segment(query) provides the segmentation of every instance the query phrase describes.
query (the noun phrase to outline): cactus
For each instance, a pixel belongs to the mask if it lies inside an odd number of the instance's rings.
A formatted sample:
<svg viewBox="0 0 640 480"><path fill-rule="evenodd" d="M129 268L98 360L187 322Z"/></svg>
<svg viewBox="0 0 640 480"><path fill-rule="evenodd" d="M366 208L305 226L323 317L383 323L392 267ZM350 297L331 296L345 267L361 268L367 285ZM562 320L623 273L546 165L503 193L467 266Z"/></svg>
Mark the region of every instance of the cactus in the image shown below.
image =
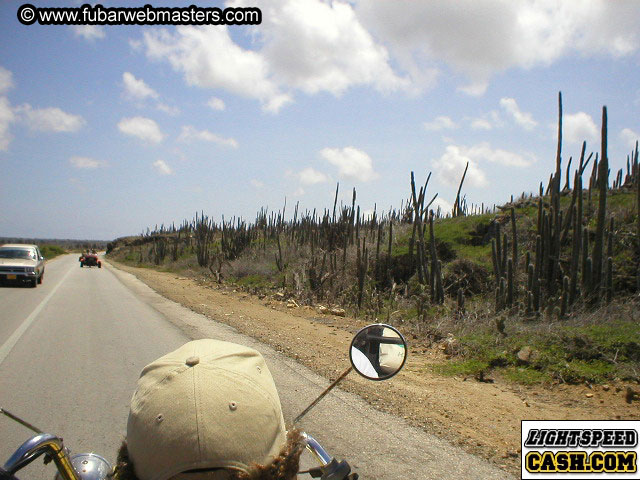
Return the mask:
<svg viewBox="0 0 640 480"><path fill-rule="evenodd" d="M603 106L602 117L601 150L600 163L598 169L598 179L599 201L597 217L595 242L592 257L593 266L592 277L592 286L594 290L600 290L600 287L603 282L603 277L602 273L603 267L604 234L606 219L608 176L607 137L607 109Z"/></svg>
<svg viewBox="0 0 640 480"><path fill-rule="evenodd" d="M613 296L613 286L612 282L613 274L613 260L611 256L608 256L606 264L606 301L608 305L611 301Z"/></svg>
<svg viewBox="0 0 640 480"><path fill-rule="evenodd" d="M359 310L361 308L363 296L364 289L364 285L368 268L368 251L366 245L366 239L362 238L362 247L360 247L360 243L358 239L357 248L357 263L356 267L357 271L358 289L357 305Z"/></svg>
<svg viewBox="0 0 640 480"><path fill-rule="evenodd" d="M507 263L507 295L506 302L507 306L512 307L514 303L514 272L513 261L510 257Z"/></svg>
<svg viewBox="0 0 640 480"><path fill-rule="evenodd" d="M569 304L569 298L570 294L569 289L569 277L565 276L563 278L563 285L561 305L560 318L565 318L568 312Z"/></svg>
<svg viewBox="0 0 640 480"><path fill-rule="evenodd" d="M515 212L515 208L511 207L511 212L512 238L512 257L513 261L514 277L517 271L518 263L518 252L517 229Z"/></svg>
<svg viewBox="0 0 640 480"><path fill-rule="evenodd" d="M458 289L457 298L457 309L458 313L463 314L465 313L465 300L464 291L463 287Z"/></svg>
<svg viewBox="0 0 640 480"><path fill-rule="evenodd" d="M437 271L435 276L436 284L436 303L440 304L444 303L444 286L442 276L442 263L439 259L436 264Z"/></svg>
<svg viewBox="0 0 640 480"><path fill-rule="evenodd" d="M279 272L282 272L285 268L285 264L283 258L281 245L280 238L280 234L278 233L276 237L277 238L277 242L278 252L275 256L276 265L278 269Z"/></svg>
<svg viewBox="0 0 640 480"><path fill-rule="evenodd" d="M571 256L570 276L569 305L573 305L576 299L577 293L578 275L578 271L580 259L581 235L582 230L579 219L578 212L578 207L574 206L573 208L574 212L573 217L573 236Z"/></svg>
<svg viewBox="0 0 640 480"><path fill-rule="evenodd" d="M505 232L503 235L502 249L501 260L502 264L501 265L501 272L505 273L507 268L508 248L508 240L507 235Z"/></svg>
<svg viewBox="0 0 640 480"><path fill-rule="evenodd" d="M504 294L506 287L507 283L503 277L501 277L499 286L496 289L496 312L500 312L504 307L505 294Z"/></svg>
<svg viewBox="0 0 640 480"><path fill-rule="evenodd" d="M498 284L500 280L501 275L499 258L498 249L496 245L496 241L495 239L491 239L492 253L492 258L495 276L496 276L496 284Z"/></svg>
<svg viewBox="0 0 640 480"><path fill-rule="evenodd" d="M593 266L592 257L587 257L585 264L584 274L585 282L585 288L586 296L590 296L592 293L594 288L593 279Z"/></svg>
<svg viewBox="0 0 640 480"><path fill-rule="evenodd" d="M527 267L527 291L532 293L533 289L534 269L534 265L533 265L529 263Z"/></svg>
<svg viewBox="0 0 640 480"><path fill-rule="evenodd" d="M455 202L453 209L452 216L455 217L462 215L464 215L464 211L461 207L461 203L460 194L462 187L467 171L470 162L467 162L466 166L459 185Z"/></svg>

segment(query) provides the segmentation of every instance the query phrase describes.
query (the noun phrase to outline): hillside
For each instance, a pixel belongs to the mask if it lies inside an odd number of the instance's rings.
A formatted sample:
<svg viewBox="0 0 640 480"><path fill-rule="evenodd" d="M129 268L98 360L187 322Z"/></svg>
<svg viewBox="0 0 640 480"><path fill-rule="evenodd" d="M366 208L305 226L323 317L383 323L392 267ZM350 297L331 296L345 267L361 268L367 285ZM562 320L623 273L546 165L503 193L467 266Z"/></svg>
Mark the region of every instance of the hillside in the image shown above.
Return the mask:
<svg viewBox="0 0 640 480"><path fill-rule="evenodd" d="M585 143L572 175L571 159L563 166L560 141L555 168L546 187L541 182L536 195L523 193L500 207L469 204L463 193L465 172L452 213L430 210L429 177L419 188L411 172L409 197L398 210L362 215L354 188L351 205L337 205L338 190L332 210L300 212L297 204L289 218L285 209L274 213L261 209L252 223L236 218L218 223L201 213L177 226L155 228L140 236L119 239L107 244L108 255L123 263L208 278L210 282L227 284L257 295L277 294L294 305L328 308L335 313L369 321L383 321L394 324L426 346L448 339L447 360L433 369L443 374L473 375L480 381L495 371L522 384L601 383L617 380L640 381L640 330L632 314L637 309L640 287L640 173L637 145L627 158L627 169L618 171L611 182L606 146L606 108L603 108L601 152L586 156Z"/></svg>

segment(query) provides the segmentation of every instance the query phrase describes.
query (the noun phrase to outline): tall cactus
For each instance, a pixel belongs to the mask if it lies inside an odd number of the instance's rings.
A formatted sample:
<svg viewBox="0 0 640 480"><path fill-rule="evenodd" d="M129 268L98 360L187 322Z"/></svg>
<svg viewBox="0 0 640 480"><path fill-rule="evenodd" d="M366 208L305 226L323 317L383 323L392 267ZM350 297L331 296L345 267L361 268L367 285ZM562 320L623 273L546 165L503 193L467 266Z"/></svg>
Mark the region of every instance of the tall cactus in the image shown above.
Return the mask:
<svg viewBox="0 0 640 480"><path fill-rule="evenodd" d="M592 287L594 291L598 291L603 281L603 263L604 235L606 220L608 177L607 134L607 109L604 105L602 112L601 149L601 153L600 162L598 168L598 184L599 198L596 229L596 233L592 258L593 265L592 282Z"/></svg>

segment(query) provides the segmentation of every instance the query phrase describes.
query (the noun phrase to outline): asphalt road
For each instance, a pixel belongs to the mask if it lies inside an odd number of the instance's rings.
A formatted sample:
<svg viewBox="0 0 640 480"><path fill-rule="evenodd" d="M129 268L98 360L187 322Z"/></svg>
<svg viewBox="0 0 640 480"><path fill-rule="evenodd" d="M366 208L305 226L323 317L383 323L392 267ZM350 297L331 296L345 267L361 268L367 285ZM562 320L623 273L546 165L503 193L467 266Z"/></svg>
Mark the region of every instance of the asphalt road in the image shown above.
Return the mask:
<svg viewBox="0 0 640 480"><path fill-rule="evenodd" d="M104 264L103 268L80 268L75 254L48 261L44 283L35 288L0 287L0 406L22 417L44 431L61 436L73 452L96 452L113 462L119 445L124 437L130 398L141 370L147 363L192 339L216 338L252 346L263 353L278 387L285 418L288 423L321 392L328 382L301 365L225 325L208 319L162 297L130 275ZM336 389L302 420L301 426L338 458L346 458L363 479L500 479L512 477L481 459L468 454L440 439L410 426L397 417L379 412L354 395ZM0 464L32 433L4 416L0 421ZM55 469L38 460L18 474L19 478L51 479ZM311 459L305 459L305 465L313 465Z"/></svg>

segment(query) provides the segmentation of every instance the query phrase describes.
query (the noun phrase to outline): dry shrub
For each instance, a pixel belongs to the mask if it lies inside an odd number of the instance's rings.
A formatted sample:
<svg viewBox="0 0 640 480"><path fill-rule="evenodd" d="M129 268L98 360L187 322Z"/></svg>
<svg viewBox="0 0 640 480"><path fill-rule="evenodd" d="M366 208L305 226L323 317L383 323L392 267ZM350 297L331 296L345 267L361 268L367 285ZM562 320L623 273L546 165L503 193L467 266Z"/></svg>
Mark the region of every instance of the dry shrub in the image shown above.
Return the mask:
<svg viewBox="0 0 640 480"><path fill-rule="evenodd" d="M461 287L466 295L473 295L487 292L492 286L490 279L490 272L483 266L466 259L461 258L455 260L447 265L445 270L443 282L446 290L451 293L457 293Z"/></svg>

